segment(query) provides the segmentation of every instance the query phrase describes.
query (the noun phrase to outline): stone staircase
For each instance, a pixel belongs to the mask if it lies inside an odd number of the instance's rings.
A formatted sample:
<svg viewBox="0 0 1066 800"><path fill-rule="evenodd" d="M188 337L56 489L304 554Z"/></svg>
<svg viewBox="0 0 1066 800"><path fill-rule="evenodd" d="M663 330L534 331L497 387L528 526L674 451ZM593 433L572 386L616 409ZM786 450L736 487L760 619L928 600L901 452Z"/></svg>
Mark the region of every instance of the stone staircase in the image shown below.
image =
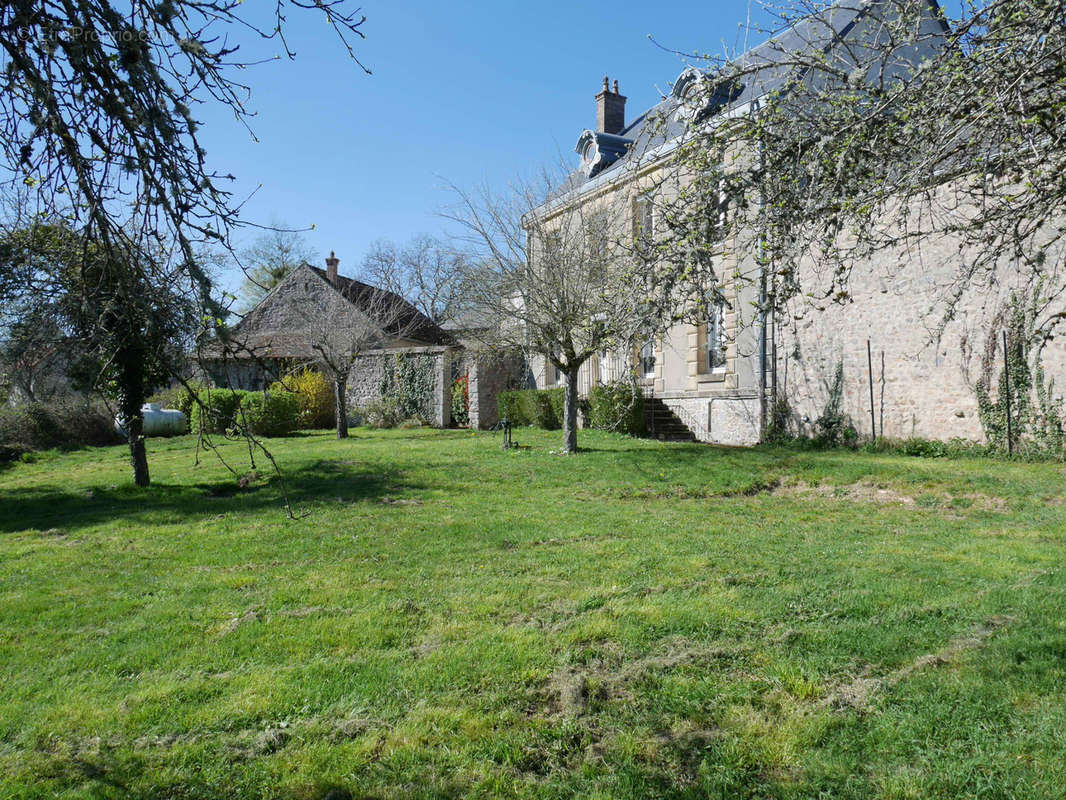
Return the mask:
<svg viewBox="0 0 1066 800"><path fill-rule="evenodd" d="M644 415L646 428L649 436L664 441L693 442L697 440L695 435L675 413L658 397L646 396L644 400Z"/></svg>

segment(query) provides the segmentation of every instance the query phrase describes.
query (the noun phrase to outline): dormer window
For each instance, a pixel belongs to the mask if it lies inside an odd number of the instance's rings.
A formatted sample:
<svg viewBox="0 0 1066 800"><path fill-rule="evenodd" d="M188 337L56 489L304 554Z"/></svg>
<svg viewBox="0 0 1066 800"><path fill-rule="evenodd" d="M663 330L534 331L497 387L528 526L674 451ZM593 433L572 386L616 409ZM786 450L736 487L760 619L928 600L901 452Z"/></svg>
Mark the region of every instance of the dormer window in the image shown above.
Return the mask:
<svg viewBox="0 0 1066 800"><path fill-rule="evenodd" d="M585 130L579 138L575 150L582 158L581 170L590 178L625 155L628 149L633 143L632 139L612 134Z"/></svg>
<svg viewBox="0 0 1066 800"><path fill-rule="evenodd" d="M744 86L740 81L710 74L694 67L687 67L673 84L672 95L678 102L678 116L687 119L700 119L714 114L740 96Z"/></svg>

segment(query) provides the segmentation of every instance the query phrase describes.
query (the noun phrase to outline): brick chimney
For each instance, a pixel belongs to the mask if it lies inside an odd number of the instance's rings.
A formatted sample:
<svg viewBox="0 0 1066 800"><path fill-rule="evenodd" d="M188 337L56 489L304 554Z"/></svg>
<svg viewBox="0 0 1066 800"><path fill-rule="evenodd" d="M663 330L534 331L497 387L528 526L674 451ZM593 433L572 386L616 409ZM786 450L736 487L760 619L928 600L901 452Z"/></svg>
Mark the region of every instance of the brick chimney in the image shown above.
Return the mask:
<svg viewBox="0 0 1066 800"><path fill-rule="evenodd" d="M335 253L331 250L329 258L325 259L325 261L327 268L327 276L331 284L336 286L338 282L338 271L339 259L335 257Z"/></svg>
<svg viewBox="0 0 1066 800"><path fill-rule="evenodd" d="M617 78L613 84L613 91L609 85L609 78L605 76L603 82L603 89L595 98L597 106L597 131L612 134L619 134L625 129L625 108L626 98L619 93L619 86Z"/></svg>

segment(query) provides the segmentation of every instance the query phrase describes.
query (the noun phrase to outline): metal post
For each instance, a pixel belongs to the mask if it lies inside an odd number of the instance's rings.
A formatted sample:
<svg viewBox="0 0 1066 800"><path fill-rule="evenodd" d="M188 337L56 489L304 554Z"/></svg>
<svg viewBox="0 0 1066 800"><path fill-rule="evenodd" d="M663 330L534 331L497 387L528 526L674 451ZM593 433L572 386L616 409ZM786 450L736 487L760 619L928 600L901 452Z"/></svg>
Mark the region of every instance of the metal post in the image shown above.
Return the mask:
<svg viewBox="0 0 1066 800"><path fill-rule="evenodd" d="M870 406L871 428L872 441L876 443L877 439L877 435L875 415L874 396L874 390L872 374L872 357L871 342L868 338L867 342L868 370Z"/></svg>
<svg viewBox="0 0 1066 800"><path fill-rule="evenodd" d="M882 349L881 354L880 391L879 414L879 430L883 439L884 419L884 405L885 383L885 353Z"/></svg>
<svg viewBox="0 0 1066 800"><path fill-rule="evenodd" d="M770 356L771 360L771 395L770 424L775 426L777 422L778 402L779 397L778 390L778 361L776 331L776 302L774 307L771 311L771 352Z"/></svg>
<svg viewBox="0 0 1066 800"><path fill-rule="evenodd" d="M759 322L758 357L759 420L759 440L764 441L766 436L767 418L767 383L766 376L768 356L767 347L767 323L768 317L766 309L767 299L767 291L765 269L765 262L760 267Z"/></svg>
<svg viewBox="0 0 1066 800"><path fill-rule="evenodd" d="M1004 364L1005 403L1008 455L1013 456L1013 442L1011 412L1011 392L1009 371L1008 342L1005 328L1002 333Z"/></svg>

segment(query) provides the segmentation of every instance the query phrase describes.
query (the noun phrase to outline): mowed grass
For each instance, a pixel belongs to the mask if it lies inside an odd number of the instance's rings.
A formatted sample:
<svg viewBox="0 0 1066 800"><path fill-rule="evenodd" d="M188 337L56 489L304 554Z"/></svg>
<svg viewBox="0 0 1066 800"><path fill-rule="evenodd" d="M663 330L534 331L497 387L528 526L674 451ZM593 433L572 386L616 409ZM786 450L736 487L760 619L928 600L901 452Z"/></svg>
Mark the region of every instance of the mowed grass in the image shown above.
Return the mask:
<svg viewBox="0 0 1066 800"><path fill-rule="evenodd" d="M122 447L55 455L0 471L0 797L202 798L613 797L636 798L1061 798L1066 784L1066 514L1064 465L922 459L837 452L753 451L659 443L583 431L578 457L555 456L559 434L519 430L520 451L503 452L495 435L419 430L357 433L342 443L321 432L272 442L297 519L285 515L281 482L273 477L242 487L209 455L196 467L191 438L149 442L154 488L133 488ZM233 464L247 457L236 443L224 449Z"/></svg>

